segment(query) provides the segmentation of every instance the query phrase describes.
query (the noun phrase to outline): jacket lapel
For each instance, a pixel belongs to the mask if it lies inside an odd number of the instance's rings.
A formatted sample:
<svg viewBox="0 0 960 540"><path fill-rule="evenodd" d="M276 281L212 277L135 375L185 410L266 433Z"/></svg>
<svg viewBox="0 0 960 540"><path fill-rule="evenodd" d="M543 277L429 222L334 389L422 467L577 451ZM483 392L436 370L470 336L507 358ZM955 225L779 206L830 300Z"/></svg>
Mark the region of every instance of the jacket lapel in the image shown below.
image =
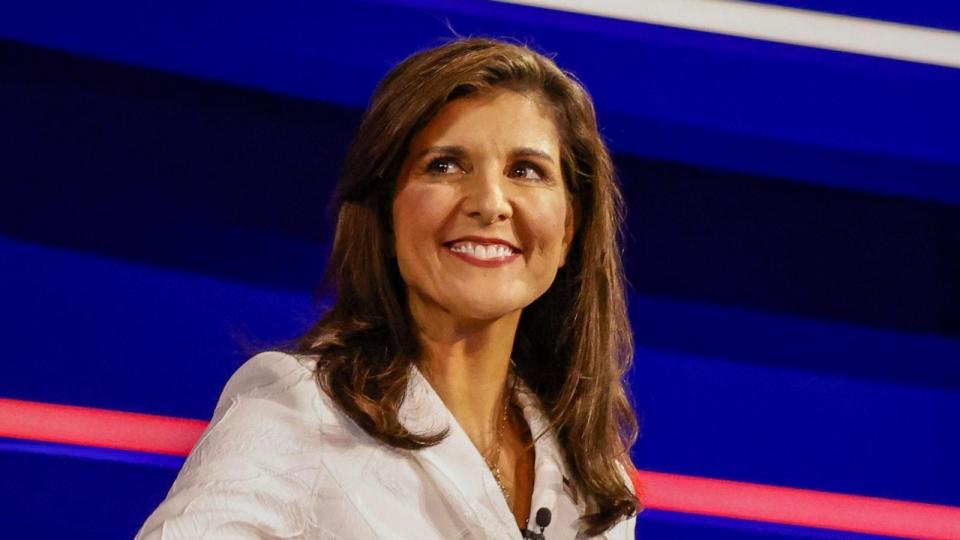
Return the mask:
<svg viewBox="0 0 960 540"><path fill-rule="evenodd" d="M537 398L521 380L519 387L518 400L535 442L535 476L530 519L526 528L540 533L540 527L536 525L536 515L539 509L546 508L552 513L550 523L544 530L544 536L550 540L571 540L577 537L579 529L578 519L585 512L585 505L582 497L575 503L573 496L572 485L563 456L554 432L550 428L549 423Z"/></svg>
<svg viewBox="0 0 960 540"><path fill-rule="evenodd" d="M448 428L448 436L436 445L411 452L411 456L418 462L426 475L460 515L472 538L521 539L520 533L513 516L483 458L448 409L416 366L412 366L410 380L404 401L399 412L400 420L407 429L415 433L432 434Z"/></svg>
<svg viewBox="0 0 960 540"><path fill-rule="evenodd" d="M410 453L422 466L425 473L450 502L458 507L466 527L476 538L521 538L513 516L483 458L421 372L414 365L406 397L400 411L400 421L414 433L434 433L449 428L448 436L437 445ZM539 532L540 528L536 524L536 513L541 507L551 510L551 522L543 533L551 540L574 540L579 534L579 518L586 510L582 498L575 502L566 465L556 438L537 398L522 381L517 381L519 390L517 398L535 441L535 475L530 518L527 528Z"/></svg>

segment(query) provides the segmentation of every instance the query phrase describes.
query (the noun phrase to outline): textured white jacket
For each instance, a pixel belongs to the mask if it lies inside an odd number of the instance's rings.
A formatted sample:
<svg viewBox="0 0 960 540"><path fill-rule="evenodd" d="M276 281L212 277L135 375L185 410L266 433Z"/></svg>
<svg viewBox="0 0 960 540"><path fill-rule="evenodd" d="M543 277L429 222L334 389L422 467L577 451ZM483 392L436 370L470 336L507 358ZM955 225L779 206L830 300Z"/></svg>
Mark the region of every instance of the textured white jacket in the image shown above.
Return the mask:
<svg viewBox="0 0 960 540"><path fill-rule="evenodd" d="M223 391L210 424L187 459L166 498L144 524L136 540L227 539L522 539L515 520L484 460L424 376L414 367L399 418L410 431L426 433L449 427L449 436L436 446L414 451L395 449L371 438L344 415L314 381L315 360L270 351L251 358L232 376ZM552 521L544 532L547 540L579 539L577 521L583 509L564 486L565 467L553 432L535 442L535 478L531 514L543 507L551 509ZM548 427L534 395L524 388L518 398L534 437ZM635 519L628 519L608 531L602 538L621 540L634 539Z"/></svg>

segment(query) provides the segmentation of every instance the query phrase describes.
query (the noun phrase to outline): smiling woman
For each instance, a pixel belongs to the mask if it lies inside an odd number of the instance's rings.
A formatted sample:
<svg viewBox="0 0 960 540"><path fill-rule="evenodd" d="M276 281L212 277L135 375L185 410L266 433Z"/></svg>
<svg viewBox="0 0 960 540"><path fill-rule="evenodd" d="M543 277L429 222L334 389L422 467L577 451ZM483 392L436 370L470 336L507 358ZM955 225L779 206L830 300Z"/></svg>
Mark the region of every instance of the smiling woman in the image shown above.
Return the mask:
<svg viewBox="0 0 960 540"><path fill-rule="evenodd" d="M378 87L345 161L336 196L340 215L325 282L337 300L289 353L265 352L248 361L227 383L209 427L186 462L168 496L143 526L139 538L251 537L344 538L632 538L638 503L632 489L629 449L636 436L636 421L622 383L633 352L619 248L622 205L610 158L599 135L591 99L579 83L544 56L522 46L489 39L463 39L413 55L390 72Z"/></svg>

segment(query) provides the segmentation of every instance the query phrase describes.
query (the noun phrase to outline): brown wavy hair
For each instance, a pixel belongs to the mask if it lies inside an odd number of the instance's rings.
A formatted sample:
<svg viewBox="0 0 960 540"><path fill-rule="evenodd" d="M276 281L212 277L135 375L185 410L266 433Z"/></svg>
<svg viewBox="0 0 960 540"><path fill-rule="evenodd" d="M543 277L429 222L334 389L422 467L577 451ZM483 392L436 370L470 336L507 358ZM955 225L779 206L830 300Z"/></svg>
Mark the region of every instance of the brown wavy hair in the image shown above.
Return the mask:
<svg viewBox="0 0 960 540"><path fill-rule="evenodd" d="M625 302L625 286L620 247L623 203L610 156L599 133L592 99L574 76L561 70L552 60L525 46L492 39L473 38L456 40L412 55L389 72L377 88L346 157L333 201L337 214L336 232L323 286L337 298L332 306L298 341L294 352L319 356L318 383L350 418L372 437L396 448L417 449L440 442L447 433L421 434L406 431L397 416L408 383L410 364L418 359L421 351L407 303L406 288L392 254L391 207L401 166L412 138L451 100L504 88L540 97L553 110L560 138L562 174L577 211L575 235L566 261L548 291L522 311L512 353L517 373L539 397L551 422L579 492L585 494L589 509L580 524L587 534L597 535L640 510L627 478L635 472L628 453L637 435L637 421L622 382L632 360L633 340Z"/></svg>

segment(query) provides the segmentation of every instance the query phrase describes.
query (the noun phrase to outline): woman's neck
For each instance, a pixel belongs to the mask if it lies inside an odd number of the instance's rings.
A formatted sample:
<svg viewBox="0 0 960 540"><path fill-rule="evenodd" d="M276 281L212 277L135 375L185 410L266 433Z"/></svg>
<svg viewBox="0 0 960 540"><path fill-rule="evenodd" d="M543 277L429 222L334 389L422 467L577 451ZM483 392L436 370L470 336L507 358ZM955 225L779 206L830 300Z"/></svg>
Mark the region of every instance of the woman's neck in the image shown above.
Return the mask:
<svg viewBox="0 0 960 540"><path fill-rule="evenodd" d="M520 314L520 310L495 320L481 323L474 321L467 324L457 321L446 314L423 317L424 313L418 314L419 338L424 351L418 365L439 396L477 447L482 450L493 445L498 420L502 415L503 395L508 373L512 348Z"/></svg>

